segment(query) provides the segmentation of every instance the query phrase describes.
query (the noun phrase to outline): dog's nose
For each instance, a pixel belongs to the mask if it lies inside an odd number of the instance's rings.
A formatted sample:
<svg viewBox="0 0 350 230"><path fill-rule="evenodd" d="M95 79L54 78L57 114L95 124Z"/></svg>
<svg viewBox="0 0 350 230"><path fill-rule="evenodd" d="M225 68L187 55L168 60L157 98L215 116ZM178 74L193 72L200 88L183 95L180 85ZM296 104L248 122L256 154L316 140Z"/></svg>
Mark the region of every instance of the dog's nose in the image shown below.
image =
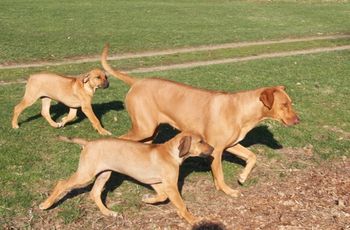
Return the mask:
<svg viewBox="0 0 350 230"><path fill-rule="evenodd" d="M208 145L208 148L206 152L204 153L207 155L211 155L213 152L214 148L212 146Z"/></svg>
<svg viewBox="0 0 350 230"><path fill-rule="evenodd" d="M294 122L295 125L300 123L300 118L297 116L295 116L293 124Z"/></svg>
<svg viewBox="0 0 350 230"><path fill-rule="evenodd" d="M103 89L104 87L104 89L109 87L109 83L110 82L106 81L104 83Z"/></svg>

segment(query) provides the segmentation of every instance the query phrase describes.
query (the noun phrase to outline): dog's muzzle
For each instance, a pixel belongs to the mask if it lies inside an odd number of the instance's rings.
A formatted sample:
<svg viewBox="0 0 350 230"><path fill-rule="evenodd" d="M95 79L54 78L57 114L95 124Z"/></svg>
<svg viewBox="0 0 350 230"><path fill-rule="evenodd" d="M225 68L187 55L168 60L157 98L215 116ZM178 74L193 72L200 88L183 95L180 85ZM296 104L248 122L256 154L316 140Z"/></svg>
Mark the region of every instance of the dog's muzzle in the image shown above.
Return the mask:
<svg viewBox="0 0 350 230"><path fill-rule="evenodd" d="M106 79L106 82L105 80L102 86L103 89L105 89L109 87L109 83Z"/></svg>
<svg viewBox="0 0 350 230"><path fill-rule="evenodd" d="M198 156L202 157L206 157L210 156L213 152L214 148L212 146L208 146L208 150L204 152L203 152Z"/></svg>

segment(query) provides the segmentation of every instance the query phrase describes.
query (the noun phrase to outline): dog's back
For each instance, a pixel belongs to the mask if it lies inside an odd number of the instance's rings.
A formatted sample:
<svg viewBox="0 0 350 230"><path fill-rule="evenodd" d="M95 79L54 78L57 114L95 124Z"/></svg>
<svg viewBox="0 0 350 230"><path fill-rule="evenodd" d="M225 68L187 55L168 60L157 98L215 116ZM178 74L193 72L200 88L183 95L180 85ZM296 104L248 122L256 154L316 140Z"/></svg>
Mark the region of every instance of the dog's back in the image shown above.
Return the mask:
<svg viewBox="0 0 350 230"><path fill-rule="evenodd" d="M97 174L108 169L127 175L141 182L150 184L151 183L159 183L161 179L159 170L160 166L152 164L152 162L156 162L151 158L158 157L154 151L157 147L157 145L150 145L142 143L114 138L106 138L102 139L99 139L86 143L81 155L81 161L87 162L88 167L93 167L93 171Z"/></svg>
<svg viewBox="0 0 350 230"><path fill-rule="evenodd" d="M48 73L37 73L39 74L34 74L30 76L27 83L26 90L30 92L33 91L40 94L40 96L46 96L56 100L58 100L59 96L69 94L71 94L71 90L67 89L72 87L75 80L74 78L70 78L57 75L58 74Z"/></svg>

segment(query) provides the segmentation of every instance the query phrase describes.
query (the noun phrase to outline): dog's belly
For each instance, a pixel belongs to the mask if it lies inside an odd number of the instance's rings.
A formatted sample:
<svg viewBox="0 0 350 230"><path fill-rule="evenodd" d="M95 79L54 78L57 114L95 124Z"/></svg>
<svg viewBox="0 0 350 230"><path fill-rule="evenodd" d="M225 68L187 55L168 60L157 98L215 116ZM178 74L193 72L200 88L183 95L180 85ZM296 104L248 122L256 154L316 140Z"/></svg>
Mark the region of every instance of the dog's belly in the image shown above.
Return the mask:
<svg viewBox="0 0 350 230"><path fill-rule="evenodd" d="M152 184L159 183L161 182L161 178L157 170L148 165L139 164L138 166L134 167L122 167L117 171L119 172L126 175L131 177L145 184Z"/></svg>
<svg viewBox="0 0 350 230"><path fill-rule="evenodd" d="M69 107L76 108L81 107L81 104L79 100L75 98L64 98L64 100L58 100L62 103Z"/></svg>
<svg viewBox="0 0 350 230"><path fill-rule="evenodd" d="M146 184L152 184L161 182L161 172L162 168L159 164L158 157L158 152L151 145L147 145L140 143L131 141L115 139L111 138L112 139L102 139L90 142L86 148L87 153L83 156L84 162L94 162L94 165L91 165L95 174L95 175L103 171L110 170L126 175L135 179L136 180Z"/></svg>
<svg viewBox="0 0 350 230"><path fill-rule="evenodd" d="M51 93L47 93L47 97L48 97L54 100L64 104L65 105L72 108L76 108L81 107L81 103L79 99L73 96L62 95L58 94Z"/></svg>

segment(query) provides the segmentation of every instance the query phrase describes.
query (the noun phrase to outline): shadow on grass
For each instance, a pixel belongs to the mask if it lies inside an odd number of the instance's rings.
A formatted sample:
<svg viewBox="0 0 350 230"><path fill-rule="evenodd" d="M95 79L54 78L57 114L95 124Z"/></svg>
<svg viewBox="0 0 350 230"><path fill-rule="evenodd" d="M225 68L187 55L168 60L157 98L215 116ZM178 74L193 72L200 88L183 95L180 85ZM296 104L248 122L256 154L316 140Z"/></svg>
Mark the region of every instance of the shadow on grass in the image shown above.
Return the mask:
<svg viewBox="0 0 350 230"><path fill-rule="evenodd" d="M144 184L132 178L122 174L116 172L112 172L112 173L108 181L107 181L101 194L101 199L104 204L106 204L106 201L108 192L112 192L116 189L125 181L129 181L149 189L150 190L152 190L152 187L146 184ZM59 206L66 201L84 193L86 193L90 192L93 187L94 183L94 181L93 180L90 184L84 187L71 190L64 196L50 207L48 210L54 209L55 208ZM96 178L98 177L97 175Z"/></svg>
<svg viewBox="0 0 350 230"><path fill-rule="evenodd" d="M63 197L56 202L49 208L46 210L50 210L55 208L59 206L67 200L68 200L84 193L89 192L92 188L93 184L90 184L85 187L72 190L69 192Z"/></svg>
<svg viewBox="0 0 350 230"><path fill-rule="evenodd" d="M124 110L124 107L123 102L119 101L111 101L111 102L96 104L92 104L93 111L98 119L101 120L102 116L108 112L112 110L117 111ZM69 114L68 113L69 109L70 108L65 105L61 103L57 103L57 104L51 106L50 111L51 116L54 121L57 121L61 116ZM81 108L79 108L77 114L77 118L76 118L71 122L67 123L66 126L69 125L75 124L80 122L86 118L86 116L81 110ZM42 117L40 113L39 114L32 116L21 122L19 123L21 124L35 120L41 117Z"/></svg>
<svg viewBox="0 0 350 230"><path fill-rule="evenodd" d="M275 149L279 149L283 147L274 137L266 125L262 125L254 128L247 134L244 140L239 143L245 147L249 147L258 144L264 145L270 148ZM204 158L197 157L193 157L186 159L180 168L179 180L178 182L179 190L181 191L186 177L190 174L194 172L207 172L211 170L210 164L211 166L212 157ZM169 125L163 124L158 128L158 132L155 136L154 143L162 143L172 138L180 132ZM225 151L223 155L223 159L232 163L241 165L245 167L245 161Z"/></svg>

